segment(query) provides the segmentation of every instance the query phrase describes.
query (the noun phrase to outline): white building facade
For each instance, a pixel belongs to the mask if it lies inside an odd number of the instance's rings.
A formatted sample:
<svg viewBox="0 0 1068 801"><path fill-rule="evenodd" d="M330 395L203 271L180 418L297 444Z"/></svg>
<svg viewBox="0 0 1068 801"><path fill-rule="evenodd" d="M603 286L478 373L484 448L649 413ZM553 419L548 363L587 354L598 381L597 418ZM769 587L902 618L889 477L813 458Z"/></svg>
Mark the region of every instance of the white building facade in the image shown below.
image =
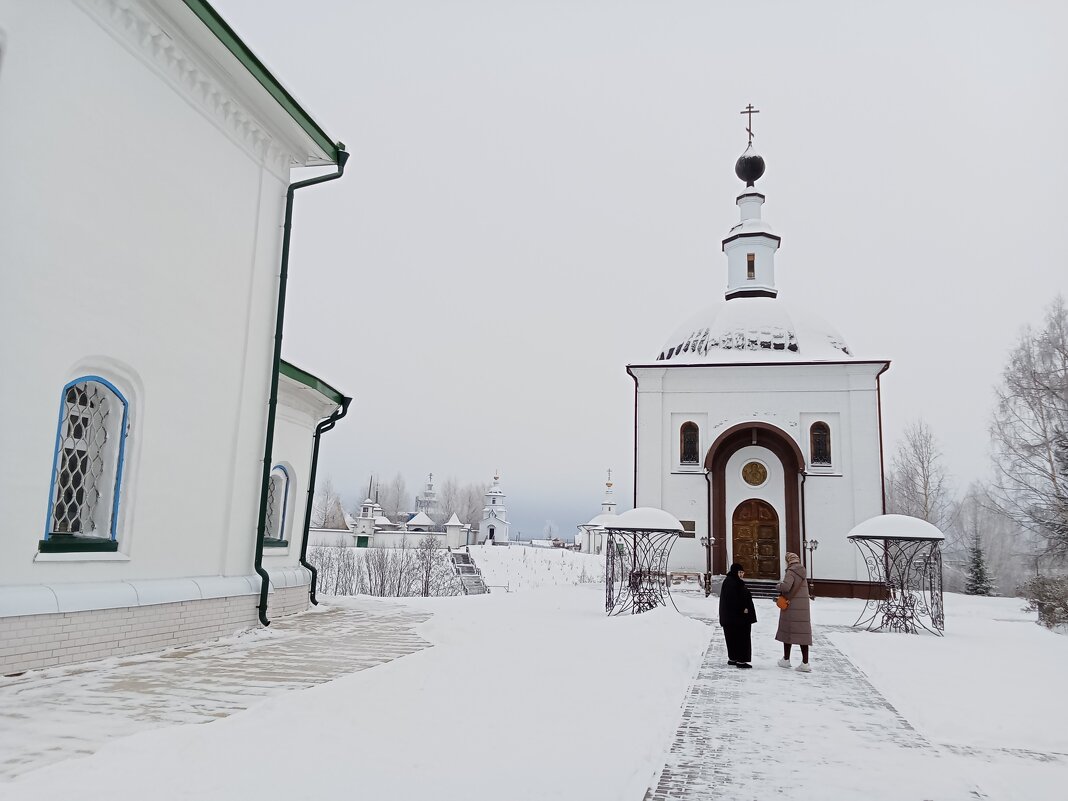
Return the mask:
<svg viewBox="0 0 1068 801"><path fill-rule="evenodd" d="M605 485L605 493L599 513L586 523L578 526L578 533L576 537L576 543L579 551L584 553L599 554L603 552L607 537L606 528L617 520L618 515L616 510L617 504L614 496L613 483L611 479L611 471L609 471L609 478Z"/></svg>
<svg viewBox="0 0 1068 801"><path fill-rule="evenodd" d="M7 381L0 432L0 673L177 645L224 634L308 605L309 571L299 566L314 433L322 420L342 411L341 395L299 369L280 376L275 332L284 306L280 270L287 191L292 167L331 166L339 176L346 155L298 105L207 3L190 0L70 0L46 3L0 2L0 262L9 291L0 293L0 363ZM267 443L268 417L274 416L273 450ZM28 154L50 153L46 164ZM259 602L266 587L270 610Z"/></svg>
<svg viewBox="0 0 1068 801"><path fill-rule="evenodd" d="M485 494L484 506L477 536L476 544L507 545L510 541L510 524L507 519L507 509L505 503L505 496L500 487L500 475L495 473L492 486Z"/></svg>
<svg viewBox="0 0 1068 801"><path fill-rule="evenodd" d="M722 242L728 265L725 301L695 315L671 336L654 361L627 366L635 384L635 505L662 508L681 520L685 531L672 551L671 569L723 575L735 560L745 565L747 579L778 581L784 572L787 552L797 552L808 565L818 593L847 596L866 591L867 571L846 535L857 523L883 512L883 479L879 381L889 361L856 359L840 335L822 320L779 299L775 281L775 258L781 240L760 216L765 198L754 186L764 170L763 160L750 149L739 160L735 172L748 184L737 200L742 218Z"/></svg>

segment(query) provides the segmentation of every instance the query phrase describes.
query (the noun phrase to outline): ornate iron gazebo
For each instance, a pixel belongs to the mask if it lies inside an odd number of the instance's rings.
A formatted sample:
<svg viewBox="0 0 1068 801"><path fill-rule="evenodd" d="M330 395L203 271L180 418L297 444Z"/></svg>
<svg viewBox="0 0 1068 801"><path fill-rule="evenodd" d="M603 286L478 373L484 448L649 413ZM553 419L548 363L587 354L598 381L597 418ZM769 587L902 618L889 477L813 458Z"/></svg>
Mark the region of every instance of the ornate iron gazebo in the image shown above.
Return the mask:
<svg viewBox="0 0 1068 801"><path fill-rule="evenodd" d="M936 526L917 518L891 514L872 518L856 526L847 536L861 551L872 585L881 589L877 597L870 597L854 625L872 631L885 630L916 634L921 629L942 636L944 629L943 584L941 549L944 536Z"/></svg>
<svg viewBox="0 0 1068 801"><path fill-rule="evenodd" d="M638 614L671 602L668 560L673 545L683 528L681 523L669 513L654 508L640 507L619 515L606 529L606 611L608 615Z"/></svg>

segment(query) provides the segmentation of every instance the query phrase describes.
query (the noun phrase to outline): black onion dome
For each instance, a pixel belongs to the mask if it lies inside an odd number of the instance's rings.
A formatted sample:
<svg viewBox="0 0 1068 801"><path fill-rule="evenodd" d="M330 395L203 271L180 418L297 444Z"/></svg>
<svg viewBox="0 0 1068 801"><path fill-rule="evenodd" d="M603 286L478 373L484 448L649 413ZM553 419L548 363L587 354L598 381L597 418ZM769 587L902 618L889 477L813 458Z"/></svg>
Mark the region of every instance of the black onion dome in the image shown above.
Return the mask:
<svg viewBox="0 0 1068 801"><path fill-rule="evenodd" d="M765 163L763 158L752 150L751 144L737 161L735 167L735 171L738 178L745 182L747 186L753 186L755 181L759 179L765 172Z"/></svg>

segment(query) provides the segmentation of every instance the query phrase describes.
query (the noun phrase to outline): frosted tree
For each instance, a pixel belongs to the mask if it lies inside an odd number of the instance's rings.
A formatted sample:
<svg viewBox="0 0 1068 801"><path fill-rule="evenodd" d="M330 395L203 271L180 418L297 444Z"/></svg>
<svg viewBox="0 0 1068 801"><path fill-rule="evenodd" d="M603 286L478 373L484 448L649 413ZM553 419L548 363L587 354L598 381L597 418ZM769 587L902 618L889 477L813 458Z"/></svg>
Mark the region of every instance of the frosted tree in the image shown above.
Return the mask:
<svg viewBox="0 0 1068 801"><path fill-rule="evenodd" d="M411 495L408 493L404 477L398 472L393 479L380 487L378 501L383 510L383 514L393 520L410 511L411 505Z"/></svg>
<svg viewBox="0 0 1068 801"><path fill-rule="evenodd" d="M1068 557L1068 314L1063 297L1058 297L1048 306L1041 330L1026 329L1011 353L997 390L997 402L991 426L995 473L995 497L1001 510L1034 536L1037 560L1063 563Z"/></svg>
<svg viewBox="0 0 1068 801"><path fill-rule="evenodd" d="M891 462L891 469L887 482L887 506L889 512L920 518L945 531L949 528L953 518L953 504L948 477L942 465L942 453L930 428L924 420L918 420L909 424Z"/></svg>
<svg viewBox="0 0 1068 801"><path fill-rule="evenodd" d="M1027 533L999 509L988 486L981 482L973 482L956 506L953 523L947 534L945 556L947 589L961 591L967 582L972 546L977 536L980 541L986 569L993 583L998 587L1010 591L1019 586L1026 577L1028 562L1026 558L1030 550Z"/></svg>
<svg viewBox="0 0 1068 801"><path fill-rule="evenodd" d="M967 579L965 586L965 594L971 595L990 596L995 594L995 586L988 572L980 536L976 534L973 539L970 549Z"/></svg>
<svg viewBox="0 0 1068 801"><path fill-rule="evenodd" d="M328 477L315 489L311 525L317 528L336 529L346 529L345 516L340 497L336 491L331 479Z"/></svg>

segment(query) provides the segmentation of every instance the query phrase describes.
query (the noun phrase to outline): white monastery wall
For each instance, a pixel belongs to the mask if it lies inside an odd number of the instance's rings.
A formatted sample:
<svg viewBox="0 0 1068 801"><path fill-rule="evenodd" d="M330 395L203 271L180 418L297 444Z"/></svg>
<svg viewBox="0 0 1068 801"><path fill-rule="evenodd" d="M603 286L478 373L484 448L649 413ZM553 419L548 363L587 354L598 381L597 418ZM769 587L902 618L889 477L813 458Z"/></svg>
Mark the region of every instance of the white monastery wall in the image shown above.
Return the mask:
<svg viewBox="0 0 1068 801"><path fill-rule="evenodd" d="M137 56L74 3L28 3L0 0L6 43L0 85L0 115L7 120L34 120L34 125L0 125L0 174L9 190L0 194L0 262L6 275L17 276L20 291L0 293L0 319L17 337L0 337L0 358L10 389L4 393L4 425L0 454L3 519L0 523L0 585L85 581L88 560L93 581L246 574L252 565L286 180L253 157ZM118 554L35 554L45 529L60 392L66 382L89 373L112 379L130 402L130 423L117 530ZM16 358L22 342L34 342L34 359Z"/></svg>

